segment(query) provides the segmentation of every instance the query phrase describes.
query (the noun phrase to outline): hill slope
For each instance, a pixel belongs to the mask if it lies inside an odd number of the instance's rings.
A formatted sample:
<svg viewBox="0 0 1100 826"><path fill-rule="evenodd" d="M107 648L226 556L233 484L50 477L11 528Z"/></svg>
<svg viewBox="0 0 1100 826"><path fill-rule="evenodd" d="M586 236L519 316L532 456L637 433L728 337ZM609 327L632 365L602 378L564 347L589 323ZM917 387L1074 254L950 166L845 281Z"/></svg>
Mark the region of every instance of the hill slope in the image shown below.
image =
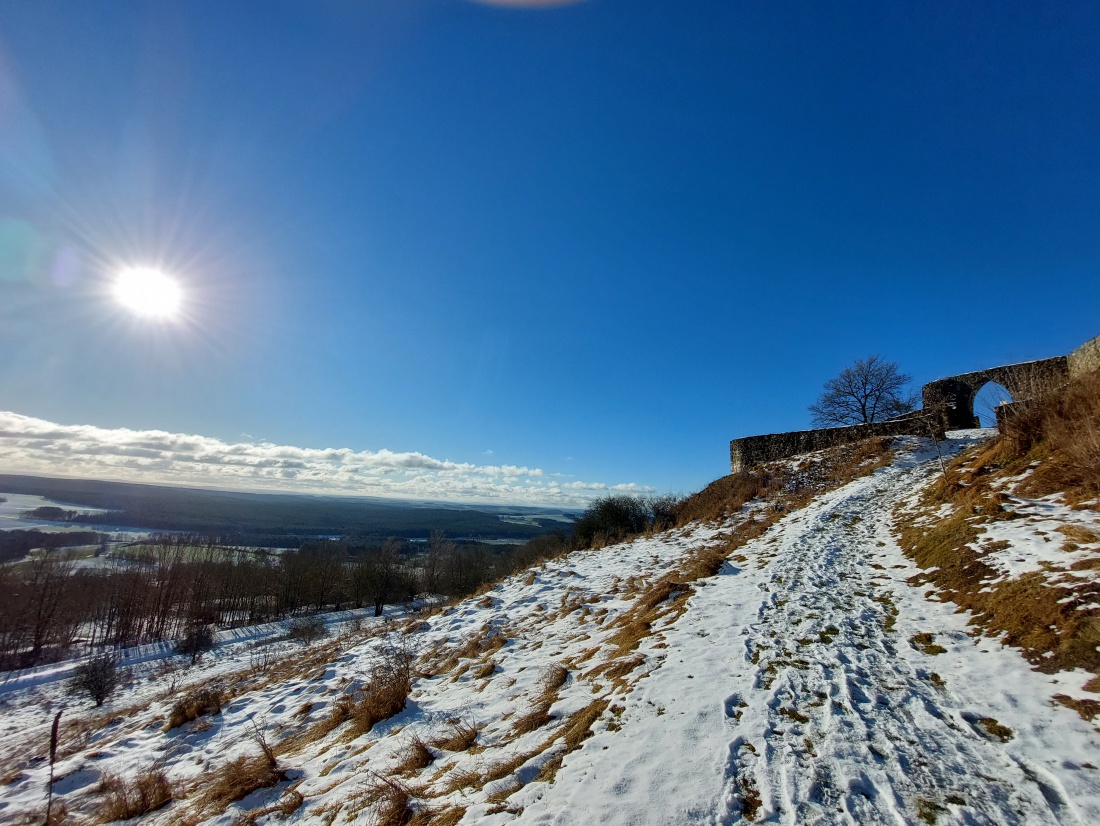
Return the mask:
<svg viewBox="0 0 1100 826"><path fill-rule="evenodd" d="M49 684L5 694L0 759L15 770L0 780L0 816L16 821L43 811L50 714L67 701L55 789L75 823L129 813L119 801L140 798L139 776L153 806L158 782L181 798L145 815L147 823L420 823L967 823L1100 823L1100 771L1093 765L1100 737L1085 717L1051 700L1056 694L1078 693L1090 673L1036 673L1016 651L974 634L963 615L908 582L918 571L893 538L893 507L912 498L939 468L927 444L914 440L899 447L892 464L785 513L772 501L756 502L721 524L683 529L558 559L439 614L382 621L303 650L291 643L226 646L190 672L147 664L135 669L134 680L98 713ZM165 731L165 721L189 687L220 690L223 709ZM414 679L404 709L397 711L404 677ZM971 440L958 437L949 450L962 450Z"/></svg>

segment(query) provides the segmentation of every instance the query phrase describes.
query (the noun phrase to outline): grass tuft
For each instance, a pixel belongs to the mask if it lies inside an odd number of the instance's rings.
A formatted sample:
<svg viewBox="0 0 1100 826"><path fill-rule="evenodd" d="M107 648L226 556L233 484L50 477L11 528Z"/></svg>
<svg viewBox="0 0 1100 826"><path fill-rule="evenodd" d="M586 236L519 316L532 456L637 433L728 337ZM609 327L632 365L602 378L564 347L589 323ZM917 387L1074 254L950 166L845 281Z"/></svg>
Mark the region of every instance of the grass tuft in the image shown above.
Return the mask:
<svg viewBox="0 0 1100 826"><path fill-rule="evenodd" d="M480 729L469 723L458 719L451 719L449 723L449 732L442 737L432 741L434 747L454 752L462 752L471 748L477 739Z"/></svg>
<svg viewBox="0 0 1100 826"><path fill-rule="evenodd" d="M124 780L106 773L102 777L99 788L106 798L99 810L99 823L107 823L120 820L125 820L156 811L168 804L175 797L174 792L164 772L158 769L151 769L130 780Z"/></svg>
<svg viewBox="0 0 1100 826"><path fill-rule="evenodd" d="M221 810L230 804L242 799L261 788L270 788L285 780L286 776L268 754L262 753L258 755L247 755L236 758L212 774L212 781L203 788L203 802L212 807Z"/></svg>
<svg viewBox="0 0 1100 826"><path fill-rule="evenodd" d="M435 755L422 738L414 734L409 737L409 742L401 754L399 762L394 769L394 773L406 775L420 771L428 767L435 759Z"/></svg>
<svg viewBox="0 0 1100 826"><path fill-rule="evenodd" d="M199 689L186 695L174 704L166 725L166 730L171 730L205 715L219 713L223 703L223 695L218 689Z"/></svg>

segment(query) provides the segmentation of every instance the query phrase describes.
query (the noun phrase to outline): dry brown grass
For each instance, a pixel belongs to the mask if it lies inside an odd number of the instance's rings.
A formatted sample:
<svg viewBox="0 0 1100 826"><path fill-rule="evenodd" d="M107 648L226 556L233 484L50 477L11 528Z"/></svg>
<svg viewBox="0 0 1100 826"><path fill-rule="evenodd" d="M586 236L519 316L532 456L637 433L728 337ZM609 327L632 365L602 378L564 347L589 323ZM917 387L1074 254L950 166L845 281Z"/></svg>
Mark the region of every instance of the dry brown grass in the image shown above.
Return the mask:
<svg viewBox="0 0 1100 826"><path fill-rule="evenodd" d="M553 664L546 669L539 681L540 694L541 698L546 699L552 698L556 699L558 690L568 681L570 673L568 668L561 664Z"/></svg>
<svg viewBox="0 0 1100 826"><path fill-rule="evenodd" d="M910 642L913 647L929 655L936 655L946 653L947 649L939 645L934 642L934 635L928 632L922 632L912 636Z"/></svg>
<svg viewBox="0 0 1100 826"><path fill-rule="evenodd" d="M453 752L461 752L470 749L476 742L480 729L472 724L458 719L453 719L448 722L448 732L443 736L432 741L431 746Z"/></svg>
<svg viewBox="0 0 1100 826"><path fill-rule="evenodd" d="M560 753L555 755L542 766L538 775L534 778L535 782L544 782L553 783L557 773L563 764L564 756Z"/></svg>
<svg viewBox="0 0 1100 826"><path fill-rule="evenodd" d="M464 816L467 808L459 806L451 806L433 812L428 823L431 826L455 826Z"/></svg>
<svg viewBox="0 0 1100 826"><path fill-rule="evenodd" d="M627 676L646 661L644 656L636 655L632 657L614 659L598 664L582 675L585 680L591 681L601 677L613 681L618 681Z"/></svg>
<svg viewBox="0 0 1100 826"><path fill-rule="evenodd" d="M522 782L515 780L514 782L486 796L486 801L497 806L504 803L510 796L524 787ZM486 813L497 813L508 810L505 808L495 808L490 810Z"/></svg>
<svg viewBox="0 0 1100 826"><path fill-rule="evenodd" d="M211 781L202 788L202 802L209 807L220 810L233 803L260 789L273 787L286 779L285 773L265 754L255 755L244 755L226 764L211 774Z"/></svg>
<svg viewBox="0 0 1100 826"><path fill-rule="evenodd" d="M376 775L375 783L370 794L374 807L371 813L370 822L375 826L406 826L413 823L425 823L424 819L418 819L421 814L412 805L414 797L408 787L394 780Z"/></svg>
<svg viewBox="0 0 1100 826"><path fill-rule="evenodd" d="M1070 524L1060 526L1054 530L1062 534L1073 542L1081 544L1089 544L1100 543L1100 533L1082 525Z"/></svg>
<svg viewBox="0 0 1100 826"><path fill-rule="evenodd" d="M998 464L1016 473L1035 460L1041 464L1019 490L1030 497L1062 492L1070 503L1095 498L1100 492L1100 371L1074 379L1063 389L1029 401L1016 404L1002 426L1002 435L990 446Z"/></svg>
<svg viewBox="0 0 1100 826"><path fill-rule="evenodd" d="M560 738L565 744L567 754L579 748L585 739L591 735L591 727L607 707L610 702L605 698L598 698L593 700L586 706L573 714L564 725Z"/></svg>
<svg viewBox="0 0 1100 826"><path fill-rule="evenodd" d="M327 716L315 722L302 731L280 743L277 750L281 753L292 753L312 743L318 742L337 729L348 724L340 739L346 741L354 740L370 731L374 726L404 710L416 676L413 667L414 655L408 650L397 648L384 649L374 660L369 683L365 689L338 698Z"/></svg>
<svg viewBox="0 0 1100 826"><path fill-rule="evenodd" d="M394 773L406 775L418 772L428 767L435 760L435 756L427 744L420 736L414 734L409 737L408 743L400 755L398 764L394 767Z"/></svg>
<svg viewBox="0 0 1100 826"><path fill-rule="evenodd" d="M552 705L558 700L559 690L568 680L570 675L569 669L561 664L553 664L544 671L537 684L539 693L534 702L531 711L515 719L512 726L512 736L521 736L532 732L551 722L555 717L549 713Z"/></svg>
<svg viewBox="0 0 1100 826"><path fill-rule="evenodd" d="M534 781L552 783L566 756L579 748L592 733L591 728L609 704L609 700L604 696L593 700L586 706L571 715L558 732L554 735L536 752L531 755L542 752L553 743L560 740L565 747L545 763Z"/></svg>
<svg viewBox="0 0 1100 826"><path fill-rule="evenodd" d="M462 660L486 660L507 643L508 639L502 630L495 628L489 623L485 623L482 627L454 646L440 646L422 656L419 661L418 666L423 673L434 674L444 674L452 671L459 666ZM470 664L466 662L464 670L469 668Z"/></svg>
<svg viewBox="0 0 1100 826"><path fill-rule="evenodd" d="M224 699L222 692L217 689L202 688L189 693L174 704L165 727L170 730L208 714L220 713Z"/></svg>
<svg viewBox="0 0 1100 826"><path fill-rule="evenodd" d="M993 717L980 717L972 724L991 737L995 737L1002 742L1007 742L1014 737L1014 732L1009 727L1005 726Z"/></svg>
<svg viewBox="0 0 1100 826"><path fill-rule="evenodd" d="M1087 721L1091 721L1100 715L1100 701L1088 699L1075 699L1063 694L1057 694L1052 699L1056 702L1062 705L1077 711L1080 716Z"/></svg>
<svg viewBox="0 0 1100 826"><path fill-rule="evenodd" d="M238 814L234 822L234 826L256 826L259 820L270 815L276 814L286 818L295 813L305 803L305 797L295 789L289 788L278 801L268 806ZM180 826L185 826L181 822Z"/></svg>
<svg viewBox="0 0 1100 826"><path fill-rule="evenodd" d="M721 520L740 512L746 504L755 499L774 498L796 492L805 485L819 491L847 483L889 463L892 459L891 438L875 437L824 451L812 459L807 458L793 471L784 461L772 463L721 478L679 503L675 510L678 528L696 520L705 521Z"/></svg>
<svg viewBox="0 0 1100 826"><path fill-rule="evenodd" d="M1019 446L1005 446L1004 440L995 440L952 461L947 477L932 484L913 512L898 511L896 520L901 548L925 571L913 579L914 584L933 583L942 595L972 614L971 622L986 633L1022 650L1023 655L1041 671L1050 672L1079 667L1094 672L1100 671L1100 610L1085 607L1100 600L1100 582L1075 583L1073 588L1052 581L1047 573L1039 570L1008 579L984 561L977 551L983 522L1011 518L1015 515L1004 507L1009 498L993 484L1015 477L1026 467L1035 453L1029 453L1023 467L1017 462L1002 463L1006 454ZM952 505L953 513L945 518L938 514L942 504Z"/></svg>
<svg viewBox="0 0 1100 826"><path fill-rule="evenodd" d="M444 787L446 793L451 793L468 788L480 788L483 783L481 775L479 772L471 768L457 768L452 770L446 779L446 783Z"/></svg>
<svg viewBox="0 0 1100 826"><path fill-rule="evenodd" d="M515 719L511 729L513 736L521 736L535 731L555 719L549 712L550 704L540 703L529 712Z"/></svg>
<svg viewBox="0 0 1100 826"><path fill-rule="evenodd" d="M747 502L782 491L784 480L769 469L755 469L722 477L681 501L675 508L677 527L682 527L693 521L708 521L724 519L739 512Z"/></svg>
<svg viewBox="0 0 1100 826"><path fill-rule="evenodd" d="M380 652L375 658L368 687L357 697L342 697L333 711L337 726L346 721L351 724L342 737L346 740L352 740L368 732L377 724L394 716L404 710L414 681L413 661L414 655L408 650L393 648Z"/></svg>
<svg viewBox="0 0 1100 826"><path fill-rule="evenodd" d="M105 772L100 782L99 789L105 798L100 806L98 823L107 823L119 820L125 820L156 811L168 804L175 797L175 793L164 772L155 768L144 772L131 780L124 780Z"/></svg>

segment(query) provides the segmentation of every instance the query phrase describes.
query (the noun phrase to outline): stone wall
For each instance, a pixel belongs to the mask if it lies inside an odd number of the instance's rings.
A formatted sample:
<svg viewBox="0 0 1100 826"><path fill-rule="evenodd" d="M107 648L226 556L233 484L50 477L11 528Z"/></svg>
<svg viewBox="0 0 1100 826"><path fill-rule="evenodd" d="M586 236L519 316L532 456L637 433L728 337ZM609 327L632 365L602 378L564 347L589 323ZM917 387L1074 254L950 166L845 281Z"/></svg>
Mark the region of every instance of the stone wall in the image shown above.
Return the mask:
<svg viewBox="0 0 1100 826"><path fill-rule="evenodd" d="M731 472L735 473L765 462L859 441L873 436L928 435L930 425L925 417L919 413L877 423L754 436L732 440L730 444Z"/></svg>
<svg viewBox="0 0 1100 826"><path fill-rule="evenodd" d="M1097 336L1074 350L1067 358L1068 364L1068 370L1071 377L1094 371L1100 368L1100 336Z"/></svg>
<svg viewBox="0 0 1100 826"><path fill-rule="evenodd" d="M944 378L924 385L922 389L923 410L878 423L745 437L730 442L731 471L735 473L758 464L853 442L873 436L922 435L934 434L941 439L945 430L979 427L978 420L973 411L973 399L983 385L991 381L1001 384L1012 394L1015 403L1064 386L1070 377L1100 369L1100 335L1074 350L1070 355L1003 366Z"/></svg>

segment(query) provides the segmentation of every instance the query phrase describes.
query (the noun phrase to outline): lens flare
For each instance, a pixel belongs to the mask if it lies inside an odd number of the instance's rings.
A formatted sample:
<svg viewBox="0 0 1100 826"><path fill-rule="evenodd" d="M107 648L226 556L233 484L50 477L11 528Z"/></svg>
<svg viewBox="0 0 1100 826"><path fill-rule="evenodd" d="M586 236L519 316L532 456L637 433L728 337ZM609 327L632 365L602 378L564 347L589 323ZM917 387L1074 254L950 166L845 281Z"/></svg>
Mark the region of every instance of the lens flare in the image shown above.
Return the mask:
<svg viewBox="0 0 1100 826"><path fill-rule="evenodd" d="M183 298L182 290L176 280L157 269L145 267L129 267L120 272L114 286L114 295L121 304L136 315L148 318L170 320L178 316Z"/></svg>

